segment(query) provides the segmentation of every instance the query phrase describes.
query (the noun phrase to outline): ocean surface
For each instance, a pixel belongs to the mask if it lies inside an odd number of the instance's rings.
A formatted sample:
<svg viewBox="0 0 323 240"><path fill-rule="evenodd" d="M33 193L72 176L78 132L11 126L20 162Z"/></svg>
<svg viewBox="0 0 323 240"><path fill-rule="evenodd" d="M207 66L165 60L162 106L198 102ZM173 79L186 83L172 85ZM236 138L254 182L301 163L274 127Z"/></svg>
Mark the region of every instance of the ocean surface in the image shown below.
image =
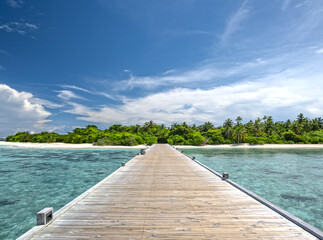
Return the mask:
<svg viewBox="0 0 323 240"><path fill-rule="evenodd" d="M0 146L0 239L15 239L36 225L36 213L46 207L53 207L55 211L65 205L79 195L119 168L122 162L126 162L134 157L140 151L137 149L95 149L37 149L17 148Z"/></svg>
<svg viewBox="0 0 323 240"><path fill-rule="evenodd" d="M45 149L35 149L4 147L0 146L0 239L14 239L24 233L36 224L36 213L46 207L54 207L54 212L113 172L120 167L121 162L126 162L135 156L140 151L136 149ZM225 171L229 173L230 178L241 185L275 204L314 226L322 230L323 226L323 150L289 150L257 149L185 149L184 151L211 168L221 173Z"/></svg>
<svg viewBox="0 0 323 240"><path fill-rule="evenodd" d="M319 149L281 149L277 150L273 149L184 149L184 152L195 157L200 162L221 174L228 171L230 179L292 214L322 231L323 229L323 150Z"/></svg>

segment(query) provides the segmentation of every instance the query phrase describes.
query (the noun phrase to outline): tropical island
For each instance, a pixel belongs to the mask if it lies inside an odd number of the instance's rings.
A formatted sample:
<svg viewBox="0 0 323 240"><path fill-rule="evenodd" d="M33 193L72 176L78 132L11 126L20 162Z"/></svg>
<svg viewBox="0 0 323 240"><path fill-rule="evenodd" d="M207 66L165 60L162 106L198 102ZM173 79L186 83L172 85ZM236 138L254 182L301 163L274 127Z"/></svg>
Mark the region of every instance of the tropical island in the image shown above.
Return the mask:
<svg viewBox="0 0 323 240"><path fill-rule="evenodd" d="M307 118L302 113L298 115L296 120L292 121L291 120L274 122L272 116L266 116L252 120L244 124L242 122L243 119L239 116L234 121L230 119L225 120L222 126L215 127L211 122L206 122L201 125L189 125L184 122L180 124L175 123L168 127L163 124L159 125L151 121L147 122L142 125L123 126L119 124L115 124L104 130L100 130L96 125L89 125L84 128L75 128L73 131L66 134L60 134L53 132L44 132L33 134L27 132L19 132L6 138L7 142L60 143L92 143L97 146L112 145L134 146L139 144L168 143L172 145L193 145L197 146L202 145L243 143L256 144L323 144L323 120L321 117L312 119Z"/></svg>

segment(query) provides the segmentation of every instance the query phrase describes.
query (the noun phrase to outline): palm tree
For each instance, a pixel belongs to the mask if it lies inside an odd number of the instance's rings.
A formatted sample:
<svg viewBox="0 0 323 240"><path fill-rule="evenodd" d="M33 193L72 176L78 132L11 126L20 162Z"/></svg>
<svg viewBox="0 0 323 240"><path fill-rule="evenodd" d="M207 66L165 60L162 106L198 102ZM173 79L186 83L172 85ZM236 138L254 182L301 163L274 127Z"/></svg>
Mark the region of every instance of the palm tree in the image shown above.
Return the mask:
<svg viewBox="0 0 323 240"><path fill-rule="evenodd" d="M207 122L206 122L202 125L200 126L202 131L203 132L207 132L209 130L214 128L214 125L209 121Z"/></svg>
<svg viewBox="0 0 323 240"><path fill-rule="evenodd" d="M164 124L160 125L157 125L158 128L155 134L155 135L157 138L159 143L167 143L167 139L170 131Z"/></svg>
<svg viewBox="0 0 323 240"><path fill-rule="evenodd" d="M298 124L298 122L296 121L294 121L291 127L294 133L299 134L302 132L302 125Z"/></svg>
<svg viewBox="0 0 323 240"><path fill-rule="evenodd" d="M234 136L237 137L238 143L239 144L240 144L244 137L245 139L246 135L246 130L244 126L242 125L240 125L236 127L234 132Z"/></svg>
<svg viewBox="0 0 323 240"><path fill-rule="evenodd" d="M292 125L291 121L292 120L288 119L287 120L285 123L285 127L286 131L290 130L290 129Z"/></svg>
<svg viewBox="0 0 323 240"><path fill-rule="evenodd" d="M254 123L251 119L249 122L245 124L245 128L246 128L248 134L251 134L254 128Z"/></svg>
<svg viewBox="0 0 323 240"><path fill-rule="evenodd" d="M253 128L254 132L254 133L256 137L256 139L259 135L260 132L261 134L262 128L261 123L261 119L259 118L258 117L255 121L254 126L254 130Z"/></svg>
<svg viewBox="0 0 323 240"><path fill-rule="evenodd" d="M273 132L274 130L274 126L276 125L274 125L272 116L267 116L269 117L266 117L265 127L266 133L268 133L270 136Z"/></svg>
<svg viewBox="0 0 323 240"><path fill-rule="evenodd" d="M182 124L183 127L185 128L189 128L188 124L184 121Z"/></svg>
<svg viewBox="0 0 323 240"><path fill-rule="evenodd" d="M286 130L285 127L285 123L282 121L278 122L276 122L275 125L276 132L281 136L283 132L287 131Z"/></svg>
<svg viewBox="0 0 323 240"><path fill-rule="evenodd" d="M311 130L315 131L320 129L321 127L322 129L322 120L319 116L319 118L312 119L311 124Z"/></svg>
<svg viewBox="0 0 323 240"><path fill-rule="evenodd" d="M151 119L149 122L145 122L143 128L144 126L145 130L149 130L148 131L154 127L155 125L155 124Z"/></svg>
<svg viewBox="0 0 323 240"><path fill-rule="evenodd" d="M233 121L229 118L227 119L226 119L223 125L223 127L233 127Z"/></svg>
<svg viewBox="0 0 323 240"><path fill-rule="evenodd" d="M309 118L306 117L304 120L302 126L303 124L303 129L306 133L307 132L311 131L311 124Z"/></svg>
<svg viewBox="0 0 323 240"><path fill-rule="evenodd" d="M226 138L231 140L232 139L233 131L233 122L232 120L228 118L229 119L226 119L223 125L224 129L224 133L226 137Z"/></svg>
<svg viewBox="0 0 323 240"><path fill-rule="evenodd" d="M300 124L302 124L305 119L304 115L305 114L301 113L297 116L297 122Z"/></svg>
<svg viewBox="0 0 323 240"><path fill-rule="evenodd" d="M236 119L236 126L240 126L242 121L243 120L241 116L238 116Z"/></svg>
<svg viewBox="0 0 323 240"><path fill-rule="evenodd" d="M134 125L131 125L130 128L133 133L139 133L140 131L141 126L138 124Z"/></svg>

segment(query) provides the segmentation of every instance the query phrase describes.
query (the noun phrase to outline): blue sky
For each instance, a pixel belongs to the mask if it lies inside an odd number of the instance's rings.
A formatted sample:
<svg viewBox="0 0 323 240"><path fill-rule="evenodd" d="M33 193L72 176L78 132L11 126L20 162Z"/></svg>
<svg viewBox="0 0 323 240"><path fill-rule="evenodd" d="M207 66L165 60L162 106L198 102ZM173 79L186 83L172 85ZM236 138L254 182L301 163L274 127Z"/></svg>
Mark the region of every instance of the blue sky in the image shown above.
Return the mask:
<svg viewBox="0 0 323 240"><path fill-rule="evenodd" d="M54 131L62 133L91 124L104 128L116 123L127 124L140 124L150 120L168 125L174 122L201 123L208 121L220 126L226 118L234 119L240 115L246 121L271 114L275 120L295 119L300 112L311 118L323 116L323 0L279 0L265 1L247 0L243 1L231 0L138 0L108 0L49 1L1 0L0 7L0 137L20 131Z"/></svg>

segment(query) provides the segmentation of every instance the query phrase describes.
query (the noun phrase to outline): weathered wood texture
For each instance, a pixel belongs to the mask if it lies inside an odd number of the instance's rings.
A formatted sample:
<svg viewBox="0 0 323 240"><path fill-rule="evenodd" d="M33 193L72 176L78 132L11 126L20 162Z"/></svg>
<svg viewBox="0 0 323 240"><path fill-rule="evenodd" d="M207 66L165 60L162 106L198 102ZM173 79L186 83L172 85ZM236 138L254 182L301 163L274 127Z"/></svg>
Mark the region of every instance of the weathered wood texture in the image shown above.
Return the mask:
<svg viewBox="0 0 323 240"><path fill-rule="evenodd" d="M156 144L145 155L137 156L124 167L99 187L61 216L56 219L41 232L32 239L185 239L317 239L299 227L240 191L185 156L173 149L168 145L160 145Z"/></svg>

